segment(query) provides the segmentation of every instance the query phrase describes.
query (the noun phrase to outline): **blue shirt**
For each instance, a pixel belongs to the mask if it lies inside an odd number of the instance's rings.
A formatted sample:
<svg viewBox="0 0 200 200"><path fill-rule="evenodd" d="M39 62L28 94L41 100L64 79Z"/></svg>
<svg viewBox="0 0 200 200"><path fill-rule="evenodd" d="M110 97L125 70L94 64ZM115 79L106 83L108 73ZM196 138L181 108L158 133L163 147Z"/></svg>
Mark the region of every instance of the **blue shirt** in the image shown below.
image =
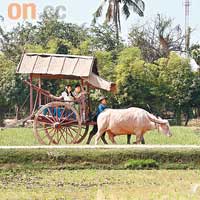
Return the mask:
<svg viewBox="0 0 200 200"><path fill-rule="evenodd" d="M97 109L96 116L97 118L99 114L104 111L107 107L107 106L103 104L99 104L99 105Z"/></svg>

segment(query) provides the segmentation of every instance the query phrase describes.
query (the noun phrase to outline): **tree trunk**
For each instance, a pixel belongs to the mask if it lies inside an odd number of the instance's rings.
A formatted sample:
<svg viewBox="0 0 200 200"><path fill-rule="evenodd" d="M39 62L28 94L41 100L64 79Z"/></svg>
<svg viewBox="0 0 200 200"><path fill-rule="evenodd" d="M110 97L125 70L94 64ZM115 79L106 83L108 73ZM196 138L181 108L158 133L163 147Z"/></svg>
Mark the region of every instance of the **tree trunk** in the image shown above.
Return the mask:
<svg viewBox="0 0 200 200"><path fill-rule="evenodd" d="M181 125L181 111L180 106L176 111L176 123L177 125Z"/></svg>
<svg viewBox="0 0 200 200"><path fill-rule="evenodd" d="M118 13L119 15L118 11L119 7L119 3L117 0L116 3L114 5L114 14L113 18L115 27L116 35L117 42L119 45L119 26L118 22L119 18Z"/></svg>
<svg viewBox="0 0 200 200"><path fill-rule="evenodd" d="M199 118L200 116L200 107L198 107L197 110L197 118Z"/></svg>
<svg viewBox="0 0 200 200"><path fill-rule="evenodd" d="M185 110L185 126L187 126L190 119L192 119L194 116L192 108L189 106L187 106Z"/></svg>
<svg viewBox="0 0 200 200"><path fill-rule="evenodd" d="M4 110L1 106L0 108L0 126L3 126L4 112Z"/></svg>
<svg viewBox="0 0 200 200"><path fill-rule="evenodd" d="M189 117L189 113L184 114L186 115L185 120L185 126L187 126L190 118Z"/></svg>
<svg viewBox="0 0 200 200"><path fill-rule="evenodd" d="M15 119L18 120L19 120L19 106L17 105L15 105Z"/></svg>

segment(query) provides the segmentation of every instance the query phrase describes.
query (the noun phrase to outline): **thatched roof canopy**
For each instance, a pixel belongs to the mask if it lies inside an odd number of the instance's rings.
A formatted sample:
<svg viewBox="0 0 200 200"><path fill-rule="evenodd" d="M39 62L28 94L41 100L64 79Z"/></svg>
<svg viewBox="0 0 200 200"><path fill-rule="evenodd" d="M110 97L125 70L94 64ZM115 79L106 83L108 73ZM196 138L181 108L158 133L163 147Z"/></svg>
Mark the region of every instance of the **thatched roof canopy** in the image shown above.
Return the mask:
<svg viewBox="0 0 200 200"><path fill-rule="evenodd" d="M95 58L91 56L66 55L60 54L45 54L31 53L25 53L22 57L20 62L17 68L17 73L22 74L31 74L34 79L38 77L42 78L55 79L82 79L86 81L91 85L96 88L103 89L109 91L113 91L115 87L115 84L107 81L98 76L97 62Z"/></svg>

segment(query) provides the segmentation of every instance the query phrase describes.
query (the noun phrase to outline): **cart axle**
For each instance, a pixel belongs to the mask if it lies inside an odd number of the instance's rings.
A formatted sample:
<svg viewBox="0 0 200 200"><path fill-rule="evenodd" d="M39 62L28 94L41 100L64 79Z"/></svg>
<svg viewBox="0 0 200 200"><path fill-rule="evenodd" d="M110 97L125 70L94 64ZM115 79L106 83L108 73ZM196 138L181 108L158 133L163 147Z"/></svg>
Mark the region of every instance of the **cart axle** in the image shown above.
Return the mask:
<svg viewBox="0 0 200 200"><path fill-rule="evenodd" d="M55 129L60 129L62 127L60 123L59 122L55 122L53 126L54 126Z"/></svg>

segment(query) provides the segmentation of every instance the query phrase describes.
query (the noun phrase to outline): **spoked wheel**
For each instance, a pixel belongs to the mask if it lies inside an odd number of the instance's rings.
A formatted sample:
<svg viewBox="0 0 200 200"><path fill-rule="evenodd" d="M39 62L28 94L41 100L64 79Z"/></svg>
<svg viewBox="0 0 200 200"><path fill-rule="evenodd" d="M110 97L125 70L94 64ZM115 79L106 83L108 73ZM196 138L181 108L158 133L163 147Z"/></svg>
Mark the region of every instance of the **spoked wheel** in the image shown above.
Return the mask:
<svg viewBox="0 0 200 200"><path fill-rule="evenodd" d="M41 144L49 145L54 144L67 144L78 143L82 141L87 133L85 135L85 132L84 125L81 125L81 122L80 117L77 111L69 103L61 102L51 102L42 107L36 114L35 116L33 128L34 128L34 134L36 138L40 143Z"/></svg>
<svg viewBox="0 0 200 200"><path fill-rule="evenodd" d="M89 125L82 125L81 128L81 133L79 139L76 140L76 142L77 144L82 142L85 138L87 134L89 129Z"/></svg>

